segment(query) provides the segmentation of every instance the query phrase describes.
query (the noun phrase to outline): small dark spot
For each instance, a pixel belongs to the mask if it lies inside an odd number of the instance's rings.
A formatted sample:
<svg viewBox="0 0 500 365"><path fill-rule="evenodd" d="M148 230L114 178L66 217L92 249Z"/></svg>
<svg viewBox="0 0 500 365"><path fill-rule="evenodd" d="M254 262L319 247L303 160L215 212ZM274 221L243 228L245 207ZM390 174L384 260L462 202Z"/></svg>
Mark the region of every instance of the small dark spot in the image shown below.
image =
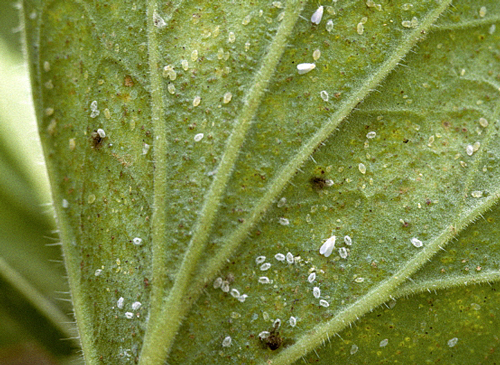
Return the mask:
<svg viewBox="0 0 500 365"><path fill-rule="evenodd" d="M313 175L316 176L321 176L325 175L326 172L324 168L320 166L316 166L313 172Z"/></svg>
<svg viewBox="0 0 500 365"><path fill-rule="evenodd" d="M403 141L403 143L407 143L410 141L406 138L404 138Z"/></svg>

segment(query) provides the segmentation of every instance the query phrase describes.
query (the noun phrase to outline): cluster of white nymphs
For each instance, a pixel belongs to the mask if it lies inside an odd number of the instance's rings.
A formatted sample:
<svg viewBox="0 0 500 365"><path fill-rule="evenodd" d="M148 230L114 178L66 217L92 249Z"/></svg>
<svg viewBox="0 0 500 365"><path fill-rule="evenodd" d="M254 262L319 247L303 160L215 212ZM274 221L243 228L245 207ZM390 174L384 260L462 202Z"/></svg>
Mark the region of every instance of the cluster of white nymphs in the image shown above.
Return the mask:
<svg viewBox="0 0 500 365"><path fill-rule="evenodd" d="M321 296L321 290L318 286L314 286L312 292L315 299L320 299L319 302L319 305L324 307L328 307L329 305L329 303L325 300L320 298ZM311 272L308 277L308 282L312 284L316 279L316 274L315 272ZM313 268L310 271L315 269Z"/></svg>
<svg viewBox="0 0 500 365"><path fill-rule="evenodd" d="M265 256L258 256L255 261L257 262L255 263L261 266L259 267L261 271L266 271L270 269L272 265L268 262L265 262L266 258Z"/></svg>
<svg viewBox="0 0 500 365"><path fill-rule="evenodd" d="M275 254L274 257L277 261L285 263L285 262L290 265L300 261L301 259L299 256L295 257L290 251L286 255L279 253ZM256 264L259 265L259 269L262 271L266 271L271 268L272 264L266 261L266 256L258 256L255 260ZM266 276L262 276L258 278L258 283L263 284L270 284L273 282Z"/></svg>
<svg viewBox="0 0 500 365"><path fill-rule="evenodd" d="M246 298L248 298L248 294L240 294L239 290L235 289L236 288L231 289L229 280L224 280L220 277L219 277L214 280L213 284L213 288L215 289L219 289L220 288L223 292L228 293L230 293L232 297L236 298L237 300L241 302L245 302Z"/></svg>
<svg viewBox="0 0 500 365"><path fill-rule="evenodd" d="M321 296L321 290L318 286L314 286L312 292L315 299L320 299L319 305L324 307L328 307L329 305L329 303L325 300L320 298ZM314 271L310 273L307 280L308 280L308 282L312 284L316 279L316 271L315 273ZM310 271L315 270L315 268L311 268Z"/></svg>
<svg viewBox="0 0 500 365"><path fill-rule="evenodd" d="M259 267L261 271L266 271L270 269L272 265L268 262L264 262L266 261L266 256L258 256L255 260L256 264L261 266ZM263 277L259 277L258 282L261 284L270 284L271 282L269 278L265 276L261 276Z"/></svg>
<svg viewBox="0 0 500 365"><path fill-rule="evenodd" d="M137 302L133 302L131 305L132 310L135 311L139 310L141 308L142 304L141 302L135 301ZM121 297L117 300L117 304L116 305L118 309L123 309L124 307L124 303L125 301L123 297ZM125 312L124 315L127 319L131 319L134 317L134 313L132 312Z"/></svg>

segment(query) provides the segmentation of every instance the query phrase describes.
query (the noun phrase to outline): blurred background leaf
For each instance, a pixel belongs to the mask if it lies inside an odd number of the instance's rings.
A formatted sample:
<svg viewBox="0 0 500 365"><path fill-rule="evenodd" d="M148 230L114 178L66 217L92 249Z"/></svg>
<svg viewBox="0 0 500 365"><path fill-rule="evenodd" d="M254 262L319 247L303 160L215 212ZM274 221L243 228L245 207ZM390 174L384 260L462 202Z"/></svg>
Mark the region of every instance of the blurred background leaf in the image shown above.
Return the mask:
<svg viewBox="0 0 500 365"><path fill-rule="evenodd" d="M75 348L75 341L68 338L73 335L70 313L71 309L61 252L56 236L56 227L50 203L51 199L31 100L28 77L22 53L18 10L13 1L3 2L0 14L0 324L0 364L47 364L64 363L72 355Z"/></svg>

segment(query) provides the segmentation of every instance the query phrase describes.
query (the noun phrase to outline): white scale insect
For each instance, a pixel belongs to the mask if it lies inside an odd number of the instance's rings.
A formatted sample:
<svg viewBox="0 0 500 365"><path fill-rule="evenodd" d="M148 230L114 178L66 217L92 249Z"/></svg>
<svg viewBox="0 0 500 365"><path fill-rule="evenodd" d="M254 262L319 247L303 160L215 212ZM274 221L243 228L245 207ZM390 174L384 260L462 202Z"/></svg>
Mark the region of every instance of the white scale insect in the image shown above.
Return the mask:
<svg viewBox="0 0 500 365"><path fill-rule="evenodd" d="M333 250L335 247L336 236L334 235L333 235L324 242L319 251L321 255L324 255L325 257L329 257L333 251Z"/></svg>

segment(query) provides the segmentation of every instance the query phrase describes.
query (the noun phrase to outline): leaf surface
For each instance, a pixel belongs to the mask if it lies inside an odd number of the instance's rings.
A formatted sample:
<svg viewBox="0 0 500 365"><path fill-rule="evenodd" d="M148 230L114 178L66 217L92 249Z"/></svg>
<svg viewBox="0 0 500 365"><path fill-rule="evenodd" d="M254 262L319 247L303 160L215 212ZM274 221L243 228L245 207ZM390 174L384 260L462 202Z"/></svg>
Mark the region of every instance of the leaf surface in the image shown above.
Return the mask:
<svg viewBox="0 0 500 365"><path fill-rule="evenodd" d="M89 364L137 361L141 364L179 363L260 363L287 364L309 355L322 343L390 299L438 286L442 291L471 281L495 281L498 276L498 245L492 222L473 223L495 207L498 199L499 34L496 30L500 9L494 0L480 4L463 0L450 7L448 1L392 2L339 2L325 7L322 21L316 26L309 19L318 6L298 1L242 4L216 3L189 3L25 2L26 25L40 131L48 163L84 353ZM394 326L403 329L419 296L399 304ZM350 335L357 346L381 343L375 330ZM319 255L319 248L332 234L338 239L330 257ZM442 304L450 319L461 291L450 289L450 300ZM489 249L469 257L475 231ZM428 356L416 345L405 356L418 362ZM326 364L339 355L334 347L321 349ZM316 63L310 73L298 74L297 64ZM365 351L366 361L375 361L379 352ZM394 351L392 338L380 351ZM271 339L259 340L262 331L272 332ZM281 322L280 335L272 328L278 318ZM366 320L382 325L372 314ZM213 289L214 280L226 290Z"/></svg>

